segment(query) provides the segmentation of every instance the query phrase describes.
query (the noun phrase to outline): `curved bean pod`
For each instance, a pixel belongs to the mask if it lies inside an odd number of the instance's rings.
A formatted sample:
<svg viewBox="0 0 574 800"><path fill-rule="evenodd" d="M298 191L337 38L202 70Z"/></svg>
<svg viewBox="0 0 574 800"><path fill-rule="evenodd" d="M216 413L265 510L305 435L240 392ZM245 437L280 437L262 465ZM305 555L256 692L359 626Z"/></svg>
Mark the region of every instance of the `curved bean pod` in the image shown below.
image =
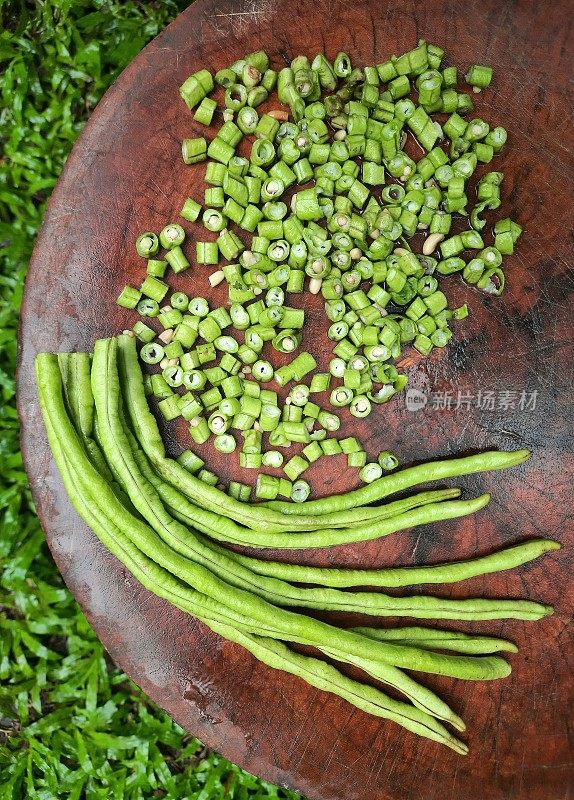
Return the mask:
<svg viewBox="0 0 574 800"><path fill-rule="evenodd" d="M312 658L295 653L276 640L266 640L263 646L268 649L268 653L282 656L281 669L288 671L287 664L291 663L293 668L291 671L319 689L332 692L348 700L358 707L370 714L391 719L413 732L446 745L462 755L467 755L468 747L455 737L435 719L424 711L388 697L373 687L361 684L343 675L330 665ZM264 660L258 651L257 657ZM260 644L262 637L257 640Z"/></svg>
<svg viewBox="0 0 574 800"><path fill-rule="evenodd" d="M299 588L279 579L258 575L233 558L233 554L224 548L215 549L207 540L198 538L196 531L189 525L185 530L176 525L154 524L152 516L151 523L166 544L183 556L193 559L236 587L248 590L270 602L283 606L298 606L320 610L356 612L377 615L402 615L401 609L406 606L409 616L435 614L433 607L429 607L428 598L391 598L382 594L365 592L358 595L329 588L311 589ZM133 453L136 463L141 470L142 478L153 485L153 473L144 455L134 449ZM137 447L131 436L126 432L132 448Z"/></svg>
<svg viewBox="0 0 574 800"><path fill-rule="evenodd" d="M89 353L59 353L57 357L62 377L64 396L71 417L82 441L92 461L107 480L113 483L114 478L99 448L92 438L95 422L94 407L90 384L90 371L91 365Z"/></svg>
<svg viewBox="0 0 574 800"><path fill-rule="evenodd" d="M251 516L251 526L258 511L269 513L267 509L242 503L196 478L175 461L158 455L153 443L159 434L155 419L149 410L143 389L143 381L133 337L121 336L116 338L96 341L94 352L106 349L109 355L109 365L98 364L99 373L94 377L94 366L92 370L93 393L105 378L106 369L116 371L116 364L122 379L123 395L134 434L155 470L162 479L201 505L213 504L222 510L224 501L231 516L247 524L246 519ZM263 535L253 537L249 544L256 547L305 548L330 546L374 539L416 525L467 515L483 507L490 500L487 494L471 500L446 502L434 504L386 519L340 531L336 529L302 531L292 536L275 537L269 545L261 540L269 541L269 533L285 532L284 522L263 522L267 532ZM317 526L320 522L312 518L302 517L300 521L307 527ZM114 382L114 393L120 395L119 382L116 375ZM345 515L334 514L339 523Z"/></svg>
<svg viewBox="0 0 574 800"><path fill-rule="evenodd" d="M195 505L172 485L163 480L155 471L134 436L127 432L135 459L146 478L156 489L169 513L185 525L196 528L211 538L219 541L251 547L268 548L278 547L278 542L284 541L283 547L294 549L300 548L302 533L288 530L275 533L246 528L213 512ZM422 492L414 496L389 503L385 507L389 518L395 518L411 509L435 503L460 495L456 488L431 492ZM353 528L330 531L323 535L342 540L348 536L359 541L363 529L357 526ZM318 532L313 532L316 540ZM367 530L372 531L373 524Z"/></svg>
<svg viewBox="0 0 574 800"><path fill-rule="evenodd" d="M518 652L518 648L511 642L500 638L470 634L457 631L451 631L415 626L407 626L409 627L380 629L368 627L356 627L352 629L368 638L384 641L395 641L420 647L432 649L451 650L457 652L477 655L503 651L512 652Z"/></svg>
<svg viewBox="0 0 574 800"><path fill-rule="evenodd" d="M214 543L209 544L215 551L228 553L234 560L260 575L278 578L291 582L317 584L330 587L345 588L363 586L397 588L419 584L431 584L454 583L481 575L507 570L529 562L547 552L559 549L561 545L554 540L534 539L496 551L488 555L463 561L425 566L382 568L372 570L325 567L318 567L263 560L236 553Z"/></svg>
<svg viewBox="0 0 574 800"><path fill-rule="evenodd" d="M403 693L416 707L450 724L462 733L466 728L464 721L440 698L434 692L422 686L396 667L392 667L368 660L367 658L349 657L333 649L320 648L322 652L333 659L349 663L357 667L376 679L381 681Z"/></svg>
<svg viewBox="0 0 574 800"><path fill-rule="evenodd" d="M303 508L295 503L276 501L268 502L267 507L285 515L312 514L319 515L332 512L335 502L342 512L376 502L390 495L423 483L482 472L509 468L523 463L530 458L530 451L524 449L510 452L500 451L487 451L473 456L430 462L411 467L382 477L371 483L342 495L327 497L306 502Z"/></svg>

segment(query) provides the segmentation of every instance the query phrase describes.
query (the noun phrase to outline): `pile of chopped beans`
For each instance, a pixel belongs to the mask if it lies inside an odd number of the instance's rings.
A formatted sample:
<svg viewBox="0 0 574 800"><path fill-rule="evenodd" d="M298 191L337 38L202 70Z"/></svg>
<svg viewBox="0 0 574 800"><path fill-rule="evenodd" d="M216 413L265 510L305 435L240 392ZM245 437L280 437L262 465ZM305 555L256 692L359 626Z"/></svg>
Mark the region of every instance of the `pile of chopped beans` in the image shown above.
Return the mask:
<svg viewBox="0 0 574 800"><path fill-rule="evenodd" d="M469 204L468 182L479 165L490 163L506 142L506 131L479 118L464 119L473 111L472 95L457 90L457 67L442 66L443 50L422 40L415 49L376 66L354 67L348 55L340 52L332 63L321 53L311 61L300 55L278 72L270 68L267 53L256 51L214 75L204 69L187 78L179 92L199 125L211 126L217 113L223 121L209 145L204 137L184 139L181 150L186 164L206 164L204 201L185 198L180 216L217 236L195 243L195 264L218 267L209 277L211 287L227 281L229 306L210 309L207 300L174 291L168 301L167 269L177 273L190 269L190 252L184 252L186 232L180 223L168 223L158 235L145 231L136 242L137 253L147 260L147 276L139 288L125 287L117 302L159 322L161 333L142 320L133 326L145 364L159 364L162 372L151 375L148 386L166 420L184 417L192 440L200 445L211 438L218 452L232 453L241 437L240 466L254 469L283 467L284 477L258 476L256 497L307 500L311 487L299 477L317 458L343 452L363 482L373 481L399 462L385 451L372 463L357 439L336 439L343 412L362 419L405 387L408 379L396 364L409 346L424 356L449 344L452 322L466 317L469 307L449 308L443 278L454 273L481 291L497 296L504 290L503 256L512 253L522 228L510 219L496 221L492 245L486 245L482 233L487 223L482 213L499 207L502 172L484 172L476 186L476 200ZM329 372L319 372L313 355L302 349L306 311L287 304L290 294L322 294L332 348ZM473 64L464 78L475 93L489 86L493 69ZM219 480L191 450L181 458L207 482ZM274 368L272 351L293 356L288 364ZM249 487L232 481L229 491L246 499ZM270 383L291 387L283 405ZM302 443L302 451L286 460L280 449ZM208 94L223 87L223 109ZM418 152L417 161L406 153L409 148ZM196 270L191 270L193 286L198 283Z"/></svg>

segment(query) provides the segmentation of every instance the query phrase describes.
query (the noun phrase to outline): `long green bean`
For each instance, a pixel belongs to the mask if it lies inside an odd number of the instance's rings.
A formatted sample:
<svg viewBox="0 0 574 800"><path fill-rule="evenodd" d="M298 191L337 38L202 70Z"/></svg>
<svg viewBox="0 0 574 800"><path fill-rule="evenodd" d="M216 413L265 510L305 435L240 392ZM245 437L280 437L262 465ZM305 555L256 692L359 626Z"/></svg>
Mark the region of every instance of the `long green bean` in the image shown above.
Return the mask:
<svg viewBox="0 0 574 800"><path fill-rule="evenodd" d="M459 731L464 731L466 727L464 721L443 701L433 692L423 687L399 669L371 661L367 658L355 657L350 657L330 648L320 648L324 654L338 661L344 661L357 667L376 679L381 681L403 693L416 707L444 721L448 722Z"/></svg>
<svg viewBox="0 0 574 800"><path fill-rule="evenodd" d="M174 487L162 479L153 469L138 441L131 435L130 442L138 465L145 474L148 481L155 487L165 506L171 515L186 525L195 527L213 540L252 547L266 548L279 546L291 549L297 549L301 547L305 534L293 531L285 531L274 533L246 528L209 510L196 505ZM401 514L416 508L438 503L459 495L458 490L445 489L432 492L422 492L416 495L389 503L385 506L389 518L398 519ZM368 531L369 539L371 532L379 530L373 522L368 528L359 527L323 532L324 540L338 541L344 543L349 540L360 541L364 530ZM313 533L313 542L319 539L318 533ZM382 515L381 520L388 518Z"/></svg>
<svg viewBox="0 0 574 800"><path fill-rule="evenodd" d="M529 562L547 552L559 549L561 544L553 540L534 539L496 551L488 555L463 561L424 566L417 566L371 569L328 568L263 560L236 553L214 543L209 544L215 551L229 553L233 559L260 575L278 578L288 581L342 588L365 586L396 588L418 584L429 584L452 583L478 576L510 569Z"/></svg>
<svg viewBox="0 0 574 800"><path fill-rule="evenodd" d="M114 485L114 478L99 448L92 438L95 421L93 399L90 387L90 356L86 353L58 353L58 361L62 376L64 395L71 417L74 422L79 435L93 462L108 481Z"/></svg>
<svg viewBox="0 0 574 800"><path fill-rule="evenodd" d="M415 626L387 628L355 627L353 630L369 638L385 641L396 641L405 644L415 644L419 647L433 649L451 650L457 652L477 655L502 651L513 652L518 652L518 648L513 643L503 639L460 632Z"/></svg>
<svg viewBox="0 0 574 800"><path fill-rule="evenodd" d="M150 446L159 436L157 424L147 405L143 389L143 383L133 338L121 336L116 339L96 342L96 350L101 342L108 342L113 353L117 341L119 367L124 401L135 436L159 476L195 502L206 507L212 502L223 511L221 497L226 498L227 506L241 509L231 516L244 522L249 514L254 516L260 507L241 503L197 479L177 463L163 455L159 456L155 446ZM339 530L332 528L286 535L282 524L270 522L265 533L254 535L249 542L250 546L263 547L302 548L330 546L378 538L412 526L467 515L481 508L490 500L487 494L471 500L446 502L431 504L390 518L361 524L353 528ZM327 521L326 517L315 519L304 517L300 520L308 527L318 526L320 519ZM270 534L282 532L281 538ZM334 518L338 523L337 514L330 514ZM248 527L253 527L253 519Z"/></svg>
<svg viewBox="0 0 574 800"><path fill-rule="evenodd" d="M224 579L236 586L250 591L269 601L282 606L297 606L322 610L355 612L377 615L402 615L403 606L408 616L424 616L447 613L451 607L453 612L459 613L455 605L440 603L429 604L430 598L391 598L382 594L364 592L358 595L333 589L305 589L293 586L282 580L258 575L235 559L230 551L221 548L215 549L207 541L199 539L191 527L184 529L170 523L169 527L160 523L155 527L162 539L177 552L202 564ZM151 468L139 452L133 451L134 443L128 434L135 462L141 470L142 478L153 486ZM153 516L150 520L153 525Z"/></svg>
<svg viewBox="0 0 574 800"><path fill-rule="evenodd" d="M269 640L265 644L271 652L282 655L284 660L281 667L286 671L286 662L291 661L294 667L292 671L317 688L338 694L366 712L378 716L384 716L397 722L413 732L447 745L463 756L468 752L467 746L455 737L434 718L420 709L414 709L399 701L392 700L381 693L378 689L358 683L340 673L332 666L308 657L296 654L277 641ZM405 715L405 705L408 710L408 716ZM419 713L424 716L417 719Z"/></svg>
<svg viewBox="0 0 574 800"><path fill-rule="evenodd" d="M342 512L376 502L390 495L423 483L487 471L506 469L523 463L530 458L530 451L524 449L510 452L500 451L489 451L467 457L435 461L408 468L380 478L371 483L342 495L332 496L307 502L303 509L293 502L272 501L266 504L268 508L287 515L309 514L318 514L331 513L335 504Z"/></svg>

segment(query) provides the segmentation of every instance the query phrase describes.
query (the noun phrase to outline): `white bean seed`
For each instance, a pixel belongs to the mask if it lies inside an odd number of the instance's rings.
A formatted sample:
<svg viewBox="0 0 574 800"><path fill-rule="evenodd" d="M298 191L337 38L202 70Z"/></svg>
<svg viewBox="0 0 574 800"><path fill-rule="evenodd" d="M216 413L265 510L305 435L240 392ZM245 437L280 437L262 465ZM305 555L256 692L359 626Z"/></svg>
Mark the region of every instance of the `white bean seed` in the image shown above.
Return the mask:
<svg viewBox="0 0 574 800"><path fill-rule="evenodd" d="M422 251L424 255L431 255L434 251L440 242L444 239L444 235L440 233L435 233L428 236L423 245Z"/></svg>

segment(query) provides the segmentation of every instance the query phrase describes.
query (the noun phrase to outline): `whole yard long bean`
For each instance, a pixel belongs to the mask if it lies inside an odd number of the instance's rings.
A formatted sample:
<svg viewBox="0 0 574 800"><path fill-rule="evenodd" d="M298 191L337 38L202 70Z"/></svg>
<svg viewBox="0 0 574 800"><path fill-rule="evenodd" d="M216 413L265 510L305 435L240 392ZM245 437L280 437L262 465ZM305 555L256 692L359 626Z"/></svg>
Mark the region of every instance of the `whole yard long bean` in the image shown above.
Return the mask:
<svg viewBox="0 0 574 800"><path fill-rule="evenodd" d="M451 583L480 575L512 568L528 562L549 551L560 548L559 543L549 540L531 540L482 557L466 561L420 567L405 567L370 570L358 570L316 567L267 561L239 554L206 539L205 544L217 553L231 558L259 575L280 578L286 581L318 584L324 586L338 587L367 586L398 587L424 583ZM142 452L134 450L134 456L145 477L155 486L171 514L173 508L169 503L175 490L164 484L156 477ZM192 509L186 515L176 510L176 516L189 525L193 525ZM133 450L134 441L130 438Z"/></svg>
<svg viewBox="0 0 574 800"><path fill-rule="evenodd" d="M282 532L263 532L254 530L243 532L241 542L233 538L233 534L227 527L223 536L218 534L218 539L260 548L287 549L296 549L319 548L377 539L408 528L437 521L456 518L474 513L484 507L489 500L489 495L483 495L470 500L461 500L432 502L362 526L339 529L326 529L288 533ZM189 524L193 524L193 515L186 511L186 503L178 502L172 509L175 516ZM158 472L168 474L159 468Z"/></svg>
<svg viewBox="0 0 574 800"><path fill-rule="evenodd" d="M89 353L58 353L58 361L62 375L64 394L70 415L90 457L102 475L113 484L114 478L99 448L92 438L95 423L93 399L90 386L90 375L91 365Z"/></svg>
<svg viewBox="0 0 574 800"><path fill-rule="evenodd" d="M287 671L291 671L317 688L337 694L368 713L393 720L413 732L444 744L462 755L468 754L468 747L455 737L436 719L418 708L413 708L402 702L391 699L373 687L361 684L343 675L330 665L309 657L294 653L280 642L273 640L265 640L263 646L267 648L269 653L267 657L271 659L271 654L283 657L278 668ZM257 650L256 656L273 667L272 660L265 660L265 655ZM241 634L234 640L241 643ZM288 669L288 664L292 664L292 670Z"/></svg>
<svg viewBox="0 0 574 800"><path fill-rule="evenodd" d="M213 543L211 547L219 551L230 552L233 558L259 575L280 578L287 581L343 588L362 586L375 586L395 588L419 584L453 583L481 575L511 569L535 559L547 552L559 549L561 544L553 540L533 539L495 552L488 555L464 561L432 565L372 569L372 570L329 567L321 567L262 560L230 551Z"/></svg>
<svg viewBox="0 0 574 800"><path fill-rule="evenodd" d="M331 496L307 502L302 509L293 503L277 501L268 502L267 507L287 515L331 513L335 506L342 511L347 511L357 507L374 503L393 494L424 483L483 472L504 469L519 465L530 459L530 451L525 449L514 451L489 451L471 456L430 462L411 467L380 478L367 485L342 495Z"/></svg>
<svg viewBox="0 0 574 800"><path fill-rule="evenodd" d="M320 648L324 654L338 661L344 661L357 667L376 679L381 681L403 693L416 707L450 724L462 733L466 728L464 721L443 701L432 691L423 687L399 669L371 661L367 658L345 656L330 648Z"/></svg>
<svg viewBox="0 0 574 800"><path fill-rule="evenodd" d="M473 654L483 654L503 651L512 652L518 652L518 648L511 642L496 637L482 636L456 631L451 631L415 626L387 628L356 627L352 629L369 638L385 641L397 641L405 644L410 643L422 648L449 650L462 653Z"/></svg>
<svg viewBox="0 0 574 800"><path fill-rule="evenodd" d="M196 505L174 487L156 474L136 439L128 432L128 436L138 465L145 475L147 480L155 487L169 513L184 524L198 528L201 532L218 541L253 547L277 547L280 542L285 542L283 546L292 549L299 549L303 533L288 530L270 534L266 531L246 528L207 509ZM457 489L448 489L420 493L411 497L389 503L385 506L389 518L394 518L415 508L437 503L460 495ZM361 534L362 528L358 526L349 529L343 529L329 532L335 539L351 535L353 539ZM368 530L373 529L374 522ZM387 518L381 515L381 520Z"/></svg>
<svg viewBox="0 0 574 800"><path fill-rule="evenodd" d="M334 610L381 615L402 615L401 608L407 605L408 615L416 614L426 617L430 614L440 613L429 606L427 598L395 599L383 595L364 592L357 596L347 592L340 592L335 589L304 589L293 586L283 580L258 575L234 557L232 552L220 547L216 548L206 540L199 539L193 529L188 526L185 531L178 526L170 525L168 530L160 524L157 529L162 538L180 554L196 560L230 582L237 587L247 589L271 602L284 606L297 606L325 610ZM153 474L147 462L141 458L141 453L133 452L135 462L142 471L142 477L153 486Z"/></svg>

